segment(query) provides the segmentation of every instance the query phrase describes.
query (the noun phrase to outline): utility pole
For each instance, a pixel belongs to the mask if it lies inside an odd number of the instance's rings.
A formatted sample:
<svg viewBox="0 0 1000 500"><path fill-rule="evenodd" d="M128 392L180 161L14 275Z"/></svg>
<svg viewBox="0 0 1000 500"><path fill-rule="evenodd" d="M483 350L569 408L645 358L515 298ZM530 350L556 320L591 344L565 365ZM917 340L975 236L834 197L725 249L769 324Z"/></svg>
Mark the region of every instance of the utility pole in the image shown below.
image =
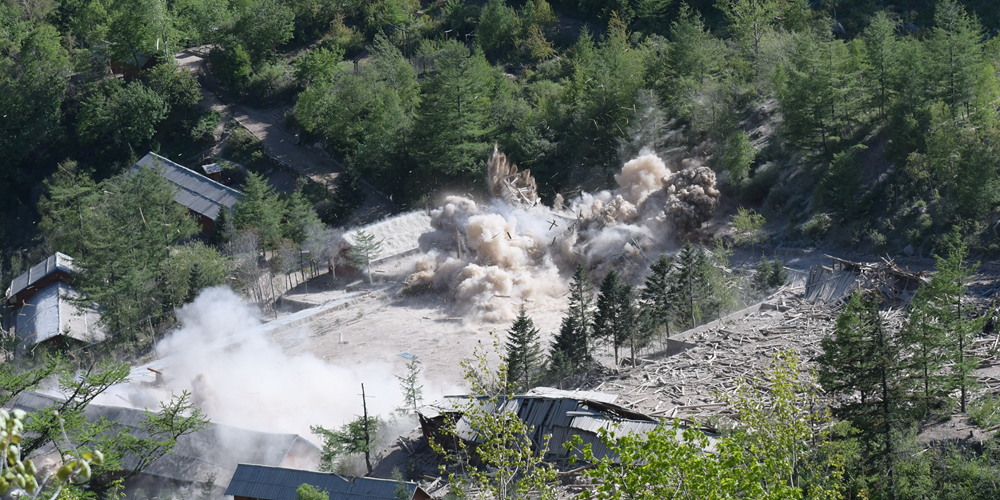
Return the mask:
<svg viewBox="0 0 1000 500"><path fill-rule="evenodd" d="M362 389L364 426L365 438L365 458L367 469L369 476L372 472L372 468L370 458L370 443L369 420L367 412L365 392L363 382L361 385Z"/></svg>

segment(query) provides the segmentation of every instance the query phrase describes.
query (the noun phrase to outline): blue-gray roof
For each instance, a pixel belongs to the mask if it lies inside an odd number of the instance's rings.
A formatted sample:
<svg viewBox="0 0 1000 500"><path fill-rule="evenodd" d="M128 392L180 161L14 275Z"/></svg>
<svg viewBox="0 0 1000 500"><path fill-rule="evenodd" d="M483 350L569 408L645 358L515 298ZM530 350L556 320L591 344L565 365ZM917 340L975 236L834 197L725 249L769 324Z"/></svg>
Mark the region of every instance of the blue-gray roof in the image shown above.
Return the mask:
<svg viewBox="0 0 1000 500"><path fill-rule="evenodd" d="M15 322L15 333L20 342L18 349L27 349L36 344L60 335L64 335L88 343L98 342L104 340L105 334L99 323L100 317L96 310L91 308L81 307L73 302L77 295L73 288L63 282L56 282L42 289L25 302L18 310Z"/></svg>
<svg viewBox="0 0 1000 500"><path fill-rule="evenodd" d="M149 152L133 166L132 172L144 167L153 168L163 176L176 187L175 200L191 210L212 220L216 219L221 206L231 208L244 196L240 192L193 171L153 152Z"/></svg>
<svg viewBox="0 0 1000 500"><path fill-rule="evenodd" d="M10 286L7 291L6 295L9 300L25 290L43 278L57 271L61 271L67 274L71 274L77 270L73 263L73 258L61 253L57 252L41 262L32 267L26 272L13 279Z"/></svg>
<svg viewBox="0 0 1000 500"><path fill-rule="evenodd" d="M393 480L370 478L348 478L332 473L325 473L259 465L239 464L225 493L228 496L239 496L267 500L297 500L297 488L303 484L310 484L318 490L327 492L330 500L394 500L398 498L395 493L399 483ZM416 482L403 482L408 494L407 498L412 498L417 489Z"/></svg>

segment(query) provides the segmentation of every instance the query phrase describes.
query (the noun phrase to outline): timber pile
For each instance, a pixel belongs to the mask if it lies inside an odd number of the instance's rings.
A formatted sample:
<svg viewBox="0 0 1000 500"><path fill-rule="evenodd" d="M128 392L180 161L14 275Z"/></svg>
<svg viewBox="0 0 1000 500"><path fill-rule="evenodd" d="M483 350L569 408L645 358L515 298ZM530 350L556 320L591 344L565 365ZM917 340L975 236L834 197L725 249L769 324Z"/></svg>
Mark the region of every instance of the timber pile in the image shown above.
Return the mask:
<svg viewBox="0 0 1000 500"><path fill-rule="evenodd" d="M776 353L791 349L798 353L800 363L805 371L815 367L815 360L822 351L821 340L832 333L840 307L821 302L813 303L783 291L761 305L759 309L741 317L721 323L709 329L695 329L672 338L695 345L681 353L662 359L637 359L637 366L622 367L617 373L590 380L578 389L620 393L619 403L628 408L659 418L679 418L700 420L717 415L732 414L732 410L724 401L723 395L734 393L738 379L764 375ZM982 388L1000 394L1000 363L996 355L1000 337L994 332L978 336L969 352L982 360L979 378ZM902 309L891 308L882 312L886 326L893 331L901 329L906 316Z"/></svg>
<svg viewBox="0 0 1000 500"><path fill-rule="evenodd" d="M508 161L507 157L498 151L496 144L493 153L487 164L487 179L491 194L495 198L501 199L513 206L520 207L525 209L533 207L539 203L536 180L531 176L530 170L518 171L517 167Z"/></svg>

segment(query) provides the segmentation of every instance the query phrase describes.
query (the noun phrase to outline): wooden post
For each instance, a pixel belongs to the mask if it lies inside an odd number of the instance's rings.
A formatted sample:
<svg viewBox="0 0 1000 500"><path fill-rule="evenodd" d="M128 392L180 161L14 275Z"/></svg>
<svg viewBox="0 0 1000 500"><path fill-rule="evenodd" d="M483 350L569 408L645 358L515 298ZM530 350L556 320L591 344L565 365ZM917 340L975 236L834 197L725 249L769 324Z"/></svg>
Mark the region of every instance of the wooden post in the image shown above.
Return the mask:
<svg viewBox="0 0 1000 500"><path fill-rule="evenodd" d="M365 438L365 460L369 476L372 472L372 468L370 458L370 442L369 421L367 412L365 392L363 382L362 385L363 411Z"/></svg>

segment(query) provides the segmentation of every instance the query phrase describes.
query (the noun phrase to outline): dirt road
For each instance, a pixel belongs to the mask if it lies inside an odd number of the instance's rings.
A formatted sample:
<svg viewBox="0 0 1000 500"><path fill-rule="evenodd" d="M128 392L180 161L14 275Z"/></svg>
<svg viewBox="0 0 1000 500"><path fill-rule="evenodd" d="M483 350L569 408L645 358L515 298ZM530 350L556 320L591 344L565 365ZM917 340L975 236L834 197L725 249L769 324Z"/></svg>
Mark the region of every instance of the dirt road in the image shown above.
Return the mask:
<svg viewBox="0 0 1000 500"><path fill-rule="evenodd" d="M224 101L221 95L214 92L202 85L200 89L202 96L201 106L222 113L222 123L234 119L261 141L269 155L298 173L332 188L335 180L342 168L341 164L324 151L308 145L295 145L295 133L285 127L285 114L292 109L291 105L280 108L260 110L243 105ZM391 214L396 210L393 202L365 181L363 188L367 194L365 203L353 213L349 224L366 224ZM205 83L212 77L205 70L204 58L205 48L195 48L183 51L175 55L179 67L191 71Z"/></svg>

